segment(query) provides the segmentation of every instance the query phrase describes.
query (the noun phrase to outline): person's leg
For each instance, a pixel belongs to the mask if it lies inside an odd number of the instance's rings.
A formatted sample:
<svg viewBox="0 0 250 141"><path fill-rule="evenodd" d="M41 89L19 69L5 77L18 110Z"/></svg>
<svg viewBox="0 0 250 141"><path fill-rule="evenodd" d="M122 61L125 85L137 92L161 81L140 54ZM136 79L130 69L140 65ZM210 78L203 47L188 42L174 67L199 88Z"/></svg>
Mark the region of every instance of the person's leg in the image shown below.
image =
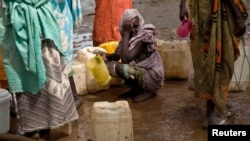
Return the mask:
<svg viewBox="0 0 250 141"><path fill-rule="evenodd" d="M215 106L212 100L207 100L206 107L206 118L209 119L212 115L214 111L215 107Z"/></svg>
<svg viewBox="0 0 250 141"><path fill-rule="evenodd" d="M130 79L126 79L125 81L125 85L129 87L129 90L122 94L118 95L119 98L133 98L135 97L143 91L143 89L137 84L135 80L128 78Z"/></svg>
<svg viewBox="0 0 250 141"><path fill-rule="evenodd" d="M215 106L212 100L207 100L206 105L206 119L208 122L209 124L211 122L213 114L214 114Z"/></svg>
<svg viewBox="0 0 250 141"><path fill-rule="evenodd" d="M132 97L130 98L135 97L141 92L142 92L142 88L138 83L137 79L133 78L130 77L128 73L128 69L126 69L124 64L116 63L115 69L115 73L118 77L122 78L125 82L125 85L129 87L129 90L122 94L117 97L123 98Z"/></svg>
<svg viewBox="0 0 250 141"><path fill-rule="evenodd" d="M216 124L220 125L225 124L234 123L234 117L235 113L231 111L231 109L229 105L227 104L225 108L225 110L221 111L219 111L217 110L215 105L213 101L211 100L207 100L206 107L206 117L203 127L206 129L209 124Z"/></svg>
<svg viewBox="0 0 250 141"><path fill-rule="evenodd" d="M203 128L205 128L206 129L210 123L211 124L213 121L212 122L214 113L215 109L215 106L212 100L208 99L207 101L206 99L206 108L205 119L203 124Z"/></svg>
<svg viewBox="0 0 250 141"><path fill-rule="evenodd" d="M151 98L155 96L156 96L156 94L151 92L146 91L143 87L145 82L144 75L144 71L141 69L137 67L125 64L118 64L115 68L115 70L118 76L124 79L126 84L131 88L131 91L128 92L123 95L127 95L131 97L134 97L133 100L134 103L142 102Z"/></svg>
<svg viewBox="0 0 250 141"><path fill-rule="evenodd" d="M189 90L194 90L194 74L191 74L189 77L189 81L187 82L189 82L188 86Z"/></svg>

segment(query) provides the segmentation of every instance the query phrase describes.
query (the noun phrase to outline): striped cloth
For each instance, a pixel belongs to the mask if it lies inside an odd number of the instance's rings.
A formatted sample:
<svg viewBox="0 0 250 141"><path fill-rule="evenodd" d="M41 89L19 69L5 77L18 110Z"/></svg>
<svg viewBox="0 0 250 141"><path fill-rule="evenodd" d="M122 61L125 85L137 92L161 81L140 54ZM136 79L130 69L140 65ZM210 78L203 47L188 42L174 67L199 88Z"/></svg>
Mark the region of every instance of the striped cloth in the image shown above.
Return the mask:
<svg viewBox="0 0 250 141"><path fill-rule="evenodd" d="M17 104L18 110L18 114L20 117L20 132L23 133L35 131L43 129L54 128L60 127L67 123L77 119L78 115L74 101L67 74L65 71L65 67L64 63L63 58L51 45L45 42L43 45L43 51L42 49L43 57L43 61L45 65L46 69L46 75L48 79L46 82L45 87L36 95L28 93L20 93L16 94Z"/></svg>

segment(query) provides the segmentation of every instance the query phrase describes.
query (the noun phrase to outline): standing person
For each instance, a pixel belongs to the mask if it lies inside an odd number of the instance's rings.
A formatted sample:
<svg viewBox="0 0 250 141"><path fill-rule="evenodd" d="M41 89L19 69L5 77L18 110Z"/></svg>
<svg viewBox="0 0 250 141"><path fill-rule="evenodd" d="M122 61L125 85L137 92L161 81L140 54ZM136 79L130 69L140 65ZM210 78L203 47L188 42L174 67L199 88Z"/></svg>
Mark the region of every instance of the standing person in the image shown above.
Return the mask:
<svg viewBox="0 0 250 141"><path fill-rule="evenodd" d="M19 134L27 136L37 138L44 133L48 133L49 129L60 127L79 118L78 115L69 82L68 73L65 68L64 58L64 54L61 41L60 30L53 12L50 0L35 0L31 1L23 0L5 0L6 8L4 15L4 25L6 31L3 38L3 48L2 46L4 66L8 81L10 91L13 95L16 102L16 108L19 119Z"/></svg>
<svg viewBox="0 0 250 141"><path fill-rule="evenodd" d="M98 46L102 44L103 43L114 41L119 41L121 38L119 30L119 23L123 13L126 10L124 9L132 8L132 0L118 0L120 1L114 0L95 0L96 7L95 8L95 16L93 30L93 38L92 36L93 42L93 46Z"/></svg>
<svg viewBox="0 0 250 141"><path fill-rule="evenodd" d="M116 50L114 54L103 54L106 59L107 66L109 71L112 76L115 76L123 79L128 86L131 87L129 91L121 95L120 97L134 97L133 102L141 102L149 99L157 95L157 91L160 89L163 84L164 80L164 75L163 64L160 56L157 50L157 45L155 41L154 35L156 35L155 26L151 24L145 24L143 18L140 14L136 9L126 9L121 19L120 24L121 39ZM121 58L121 63L117 62Z"/></svg>
<svg viewBox="0 0 250 141"><path fill-rule="evenodd" d="M234 61L240 56L239 46L239 42L246 30L245 20L247 16L243 2L239 0L189 0L190 16L185 4L186 0L181 0L180 7L180 19L181 21L187 18L191 19L194 27L190 35L191 43L191 51L193 59L194 71L194 89L196 96L206 99L207 102L206 107L206 119L204 123L204 128L207 128L207 125L212 124L228 124L230 117L234 114L229 109L227 105L227 98L229 85L234 71Z"/></svg>
<svg viewBox="0 0 250 141"><path fill-rule="evenodd" d="M64 59L66 70L68 73L70 84L74 98L77 108L81 108L79 107L83 104L81 97L78 95L73 77L72 67L73 63L73 29L79 27L82 21L82 10L80 4L80 0L51 0L52 5L53 9L53 13L54 13L58 23L60 29L62 45L62 49L64 54Z"/></svg>

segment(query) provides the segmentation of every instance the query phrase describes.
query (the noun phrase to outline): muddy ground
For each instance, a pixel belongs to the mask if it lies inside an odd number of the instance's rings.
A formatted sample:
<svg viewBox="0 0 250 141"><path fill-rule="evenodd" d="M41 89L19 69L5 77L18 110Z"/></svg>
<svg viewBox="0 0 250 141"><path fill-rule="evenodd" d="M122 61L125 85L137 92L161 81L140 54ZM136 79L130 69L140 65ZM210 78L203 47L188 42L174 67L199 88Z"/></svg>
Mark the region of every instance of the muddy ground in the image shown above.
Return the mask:
<svg viewBox="0 0 250 141"><path fill-rule="evenodd" d="M188 89L190 77L186 79L180 80L166 80L163 87L159 91L158 96L142 103L132 103L130 99L123 99L128 101L132 112L134 141L207 141L207 131L202 129L202 124L204 120L204 111L205 101L195 98L192 90ZM73 123L72 133L68 136L67 132L68 130L67 126L57 130L52 130L50 136L47 140L70 141L89 141L93 138L91 114L94 102L103 101L109 101L111 102L121 100L116 96L125 91L125 87L112 87L108 90L99 92L94 94L88 94L80 97L83 99L84 103L78 111L80 116L78 120ZM177 39L180 40L176 35L176 29L180 22L178 16L179 0L133 0L133 7L138 9L147 23L153 23L157 28L159 32L158 39L167 40ZM228 102L232 106L232 110L236 112L235 120L235 124L250 124L250 91L243 91L239 92L230 92ZM75 47L82 47L87 44L91 46L91 33L93 29L94 11L94 0L82 0L82 4L84 8L84 20L83 24L79 29L75 30L75 35L80 35L84 34L85 37L82 40L75 42ZM247 42L247 46L250 46L249 42L250 30L250 19L247 20L248 30L245 36ZM248 6L250 6L250 0L245 0ZM190 67L190 73L192 73L192 67ZM249 73L248 75L244 77L249 77Z"/></svg>

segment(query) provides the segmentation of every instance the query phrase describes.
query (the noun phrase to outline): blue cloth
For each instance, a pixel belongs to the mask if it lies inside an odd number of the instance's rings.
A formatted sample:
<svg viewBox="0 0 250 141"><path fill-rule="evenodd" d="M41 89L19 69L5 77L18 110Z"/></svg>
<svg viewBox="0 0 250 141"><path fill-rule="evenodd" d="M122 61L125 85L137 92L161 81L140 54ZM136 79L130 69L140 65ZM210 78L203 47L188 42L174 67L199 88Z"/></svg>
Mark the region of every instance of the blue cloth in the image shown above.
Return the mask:
<svg viewBox="0 0 250 141"><path fill-rule="evenodd" d="M72 71L73 53L73 43L72 39L73 33L73 20L69 6L67 0L61 0L63 1L55 0L51 0L52 5L53 9L53 12L55 16L57 21L60 28L60 34L62 42L62 48L65 55L64 57L65 65L68 75Z"/></svg>
<svg viewBox="0 0 250 141"><path fill-rule="evenodd" d="M4 8L5 6L2 0L0 0L0 46L1 48L3 36L5 31L5 27L3 25L3 20Z"/></svg>
<svg viewBox="0 0 250 141"><path fill-rule="evenodd" d="M65 55L64 58L66 69L69 75L71 75L72 70L73 56L73 31L74 27L78 27L76 25L81 22L82 18L82 10L80 4L80 0L51 0L52 5L54 13L60 28L62 44L62 48Z"/></svg>
<svg viewBox="0 0 250 141"><path fill-rule="evenodd" d="M76 27L77 27L81 24L82 20L82 16L83 12L82 14L82 9L80 0L66 0L68 1L70 10L72 14L74 25Z"/></svg>

